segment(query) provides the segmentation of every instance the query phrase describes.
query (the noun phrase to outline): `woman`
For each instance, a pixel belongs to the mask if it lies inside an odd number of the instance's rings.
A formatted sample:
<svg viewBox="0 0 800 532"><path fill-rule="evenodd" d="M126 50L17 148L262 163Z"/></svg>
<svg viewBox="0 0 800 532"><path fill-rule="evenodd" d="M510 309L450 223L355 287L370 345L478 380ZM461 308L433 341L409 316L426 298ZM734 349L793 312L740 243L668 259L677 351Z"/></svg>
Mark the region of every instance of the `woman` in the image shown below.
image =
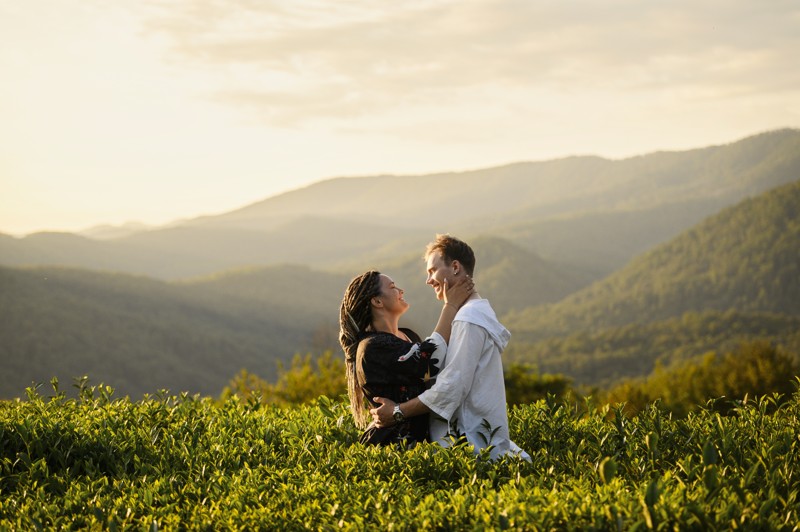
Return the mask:
<svg viewBox="0 0 800 532"><path fill-rule="evenodd" d="M412 443L428 440L428 415L416 416L390 427L377 427L373 424L367 425L368 413L366 402L372 403L372 397L385 397L399 403L415 397L425 390L427 380L438 372L436 356L443 356L446 350L453 318L460 307L472 293L473 283L468 277L449 287L445 284L444 305L434 333L424 341L413 330L399 327L399 320L410 306L403 298L404 291L388 276L373 270L354 278L346 289L340 308L340 343L345 353L348 389L352 414L358 427L366 429L361 438L362 443L385 445L392 443Z"/></svg>

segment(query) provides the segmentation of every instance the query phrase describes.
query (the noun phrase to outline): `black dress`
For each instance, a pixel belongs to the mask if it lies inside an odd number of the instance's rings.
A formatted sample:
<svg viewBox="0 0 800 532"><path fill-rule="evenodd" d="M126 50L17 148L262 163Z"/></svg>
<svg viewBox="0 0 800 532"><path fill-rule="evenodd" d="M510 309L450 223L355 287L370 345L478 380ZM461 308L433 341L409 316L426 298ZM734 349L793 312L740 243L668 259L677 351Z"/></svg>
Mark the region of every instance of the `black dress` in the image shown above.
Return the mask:
<svg viewBox="0 0 800 532"><path fill-rule="evenodd" d="M412 342L407 342L390 333L378 332L369 334L359 342L357 354L357 376L365 396L373 407L380 406L372 402L374 397L382 397L390 399L398 404L419 396L427 387L427 380L438 372L437 359L433 357L436 345L428 340L423 342L415 332L409 329L400 328ZM411 444L429 439L428 414L409 418L404 422L391 427L378 428L371 423L362 435L360 441L366 444L387 445L393 443Z"/></svg>

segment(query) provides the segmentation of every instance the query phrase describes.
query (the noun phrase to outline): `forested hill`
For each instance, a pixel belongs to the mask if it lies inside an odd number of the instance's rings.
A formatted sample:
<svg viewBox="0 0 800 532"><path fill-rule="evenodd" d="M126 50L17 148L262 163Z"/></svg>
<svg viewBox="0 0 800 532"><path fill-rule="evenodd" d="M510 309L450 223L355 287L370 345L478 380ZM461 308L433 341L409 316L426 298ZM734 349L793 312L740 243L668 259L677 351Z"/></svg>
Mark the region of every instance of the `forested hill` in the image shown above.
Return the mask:
<svg viewBox="0 0 800 532"><path fill-rule="evenodd" d="M711 352L721 355L737 351L744 342L767 341L800 358L800 230L798 219L800 208L800 185L799 181L743 202L712 217L676 238L641 256L616 273L556 303L507 314L503 319L512 331L513 339L506 356L535 365L543 372L563 373L581 385L607 387L626 378L641 378L651 374L659 364L666 366L700 357Z"/></svg>
<svg viewBox="0 0 800 532"><path fill-rule="evenodd" d="M662 320L679 316L688 311L727 310L800 314L800 180L731 207L631 262L627 267L553 305L531 309L516 315L507 323L516 331L538 337Z"/></svg>
<svg viewBox="0 0 800 532"><path fill-rule="evenodd" d="M128 275L58 268L0 269L0 358L4 366L0 376L0 399L24 395L24 388L35 382L45 383L58 376L65 390L76 376L88 375L93 383L103 382L133 397L163 389L217 395L232 376L243 368L268 378L275 376L278 361L287 362L295 353L319 352L330 347L331 327L346 278L297 267L276 267L177 284ZM298 285L306 286L306 291L294 291Z"/></svg>
<svg viewBox="0 0 800 532"><path fill-rule="evenodd" d="M800 181L796 181L729 208L631 262L627 267L555 304L527 310L507 317L507 325L530 340L582 331L589 332L609 327L646 323L680 316L687 311L734 310L741 312L769 312L800 316Z"/></svg>

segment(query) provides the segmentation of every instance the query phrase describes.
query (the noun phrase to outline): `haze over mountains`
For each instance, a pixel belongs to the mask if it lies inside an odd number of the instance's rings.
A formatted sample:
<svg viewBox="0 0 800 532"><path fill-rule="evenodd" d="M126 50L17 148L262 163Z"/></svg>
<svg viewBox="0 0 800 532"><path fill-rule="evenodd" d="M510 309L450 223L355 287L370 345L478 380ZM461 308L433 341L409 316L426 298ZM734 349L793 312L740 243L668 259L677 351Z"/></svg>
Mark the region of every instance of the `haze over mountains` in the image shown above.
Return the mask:
<svg viewBox="0 0 800 532"><path fill-rule="evenodd" d="M337 305L347 281L355 274L374 267L394 277L412 304L406 324L427 333L439 310L424 279L421 251L436 232L449 232L470 241L478 255L477 284L513 333L509 357L538 364L543 371L562 371L582 384L607 383L622 376L647 373L656 362L698 356L697 350L719 348L732 338L766 335L792 346L798 343L800 237L797 214L800 207L800 131L782 130L757 135L731 144L680 152L658 153L617 161L588 156L519 164L477 171L420 176L384 176L333 179L249 205L233 212L186 221L164 228L137 231L114 238L57 233L0 238L0 352L7 368L0 383L0 397L20 395L31 381L47 382L56 374L63 381L84 374L134 395L165 388L216 395L241 367L267 378L275 375L276 361L287 361L293 354L336 349ZM664 335L683 339L681 346L653 347ZM760 324L746 334L725 334L725 328Z"/></svg>
<svg viewBox="0 0 800 532"><path fill-rule="evenodd" d="M680 152L663 152L616 161L593 157L572 157L553 161L522 163L477 171L423 176L385 176L332 179L261 201L229 213L184 221L164 228L137 232L121 238L98 240L72 234L40 233L19 239L4 235L0 240L0 263L7 265L53 264L142 274L164 279L177 279L214 273L224 269L270 264L303 263L316 267L359 266L371 260L383 261L397 256L398 251L423 246L434 233L448 231L457 235L499 235L550 260L576 264L601 276L621 266L637 254L691 226L725 206L793 180L800 175L800 133L796 130L781 130L751 137L731 144Z"/></svg>

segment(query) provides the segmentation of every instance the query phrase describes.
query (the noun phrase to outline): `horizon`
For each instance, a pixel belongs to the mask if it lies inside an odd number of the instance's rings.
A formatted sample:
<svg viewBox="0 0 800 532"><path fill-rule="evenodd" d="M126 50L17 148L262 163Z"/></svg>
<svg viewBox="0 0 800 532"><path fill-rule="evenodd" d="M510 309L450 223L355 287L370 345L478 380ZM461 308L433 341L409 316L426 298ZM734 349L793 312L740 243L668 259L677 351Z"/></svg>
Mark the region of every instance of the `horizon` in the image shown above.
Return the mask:
<svg viewBox="0 0 800 532"><path fill-rule="evenodd" d="M67 233L78 234L90 232L97 229L109 229L124 228L128 226L141 226L142 230L158 229L178 224L193 219L221 215L276 197L293 192L331 180L368 178L389 175L397 177L410 177L478 171L517 164L534 163L543 163L576 157L598 157L611 161L622 161L633 158L645 156L657 153L688 151L731 144L752 137L772 132L799 129L790 127L781 127L765 131L755 132L747 136L720 143L672 150L668 149L659 149L647 152L620 157L606 157L602 155L588 153L582 154L572 154L547 159L511 161L492 166L449 170L442 170L419 173L397 174L388 173L365 175L332 176L307 182L290 189L279 191L269 196L255 199L223 211L213 212L202 212L181 217L171 218L159 223L150 223L140 220L126 220L114 223L102 221L89 225L71 229L54 228L52 229L44 228L22 233L13 233L5 231L0 226L0 233L17 238L23 238L34 234L45 233Z"/></svg>
<svg viewBox="0 0 800 532"><path fill-rule="evenodd" d="M494 166L462 169L433 171L414 174L392 174L388 173L368 175L334 176L311 181L290 189L281 191L266 197L256 199L224 211L216 212L203 212L178 218L169 219L161 223L149 223L139 220L127 220L117 223L100 221L94 224L73 229L49 229L45 228L22 233L13 233L4 231L0 227L0 233L17 238L23 238L34 234L47 233L60 233L81 234L100 229L120 229L130 226L139 226L139 230L155 230L198 218L211 217L224 214L276 197L293 192L331 180L368 178L389 175L396 177L411 177L487 170L516 164L537 163L543 163L576 157L598 157L611 161L622 161L633 158L645 156L657 153L689 151L730 144L752 137L776 131L793 130L797 132L797 128L783 127L754 133L745 137L734 139L724 143L692 147L681 150L658 150L616 158L593 154L575 154L547 159L511 161Z"/></svg>
<svg viewBox="0 0 800 532"><path fill-rule="evenodd" d="M118 226L130 222L161 226L192 218L220 214L329 179L383 175L421 175L455 172L586 155L618 160L661 151L679 151L726 144L769 131L800 127L800 74L794 66L799 45L800 5L790 3L768 6L754 0L735 0L719 8L681 1L663 5L642 5L632 0L601 7L588 2L566 5L507 4L493 0L414 2L397 5L272 0L258 5L229 0L211 5L199 0L174 4L158 0L123 7L90 0L74 4L52 0L32 0L24 4L0 3L0 65L7 77L0 89L0 233L18 236L45 231L78 232L102 225Z"/></svg>

